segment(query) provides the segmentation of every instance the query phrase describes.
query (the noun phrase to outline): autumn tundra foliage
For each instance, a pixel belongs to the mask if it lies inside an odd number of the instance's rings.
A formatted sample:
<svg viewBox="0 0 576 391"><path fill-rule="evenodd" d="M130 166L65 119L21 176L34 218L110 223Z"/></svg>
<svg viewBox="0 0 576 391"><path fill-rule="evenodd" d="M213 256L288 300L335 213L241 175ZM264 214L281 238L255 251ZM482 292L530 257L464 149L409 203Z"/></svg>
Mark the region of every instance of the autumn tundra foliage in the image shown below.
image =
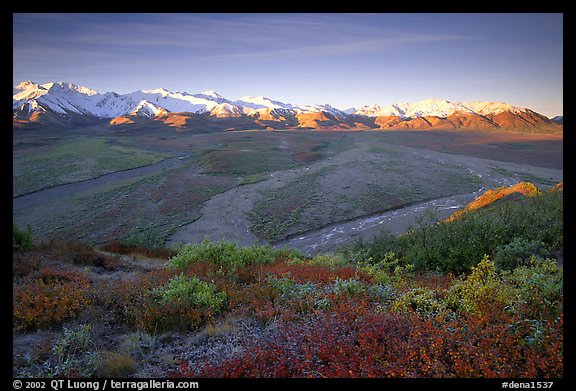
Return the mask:
<svg viewBox="0 0 576 391"><path fill-rule="evenodd" d="M184 245L157 267L143 268L140 259L67 244L15 246L13 259L14 319L15 338L36 333L52 333L45 348L15 347L14 374L20 376L101 376L242 377L480 377L563 378L563 273L561 251L563 244L563 192L549 192L498 204L467 213L451 222L434 223L424 220L401 236L384 235L370 242L362 242L338 252L309 258L293 250L259 246L242 247L223 241ZM74 368L65 365L64 354L75 362ZM166 351L173 359L165 359Z"/></svg>

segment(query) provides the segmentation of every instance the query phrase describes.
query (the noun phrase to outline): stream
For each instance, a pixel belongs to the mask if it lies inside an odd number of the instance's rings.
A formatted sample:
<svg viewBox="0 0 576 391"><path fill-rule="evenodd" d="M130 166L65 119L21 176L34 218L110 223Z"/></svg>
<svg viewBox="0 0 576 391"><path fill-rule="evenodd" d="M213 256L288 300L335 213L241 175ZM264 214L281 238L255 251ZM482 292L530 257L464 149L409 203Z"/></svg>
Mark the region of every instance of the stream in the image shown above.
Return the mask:
<svg viewBox="0 0 576 391"><path fill-rule="evenodd" d="M372 238L383 232L388 231L395 235L404 233L412 226L417 225L418 218L429 212L433 212L434 216L439 220L449 217L452 213L466 205L483 193L486 189L482 188L475 192L471 193L439 198L384 212L380 214L367 217L361 217L342 223L336 223L320 229L302 234L274 244L275 248L288 247L298 249L307 255L312 256L322 253L333 251L340 247L350 245L360 238L367 240Z"/></svg>
<svg viewBox="0 0 576 391"><path fill-rule="evenodd" d="M43 189L19 196L13 198L13 212L37 206L95 189L114 183L120 180L142 177L157 173L164 169L170 169L178 167L182 165L189 160L189 156L168 158L157 163L125 170L108 173L97 177Z"/></svg>

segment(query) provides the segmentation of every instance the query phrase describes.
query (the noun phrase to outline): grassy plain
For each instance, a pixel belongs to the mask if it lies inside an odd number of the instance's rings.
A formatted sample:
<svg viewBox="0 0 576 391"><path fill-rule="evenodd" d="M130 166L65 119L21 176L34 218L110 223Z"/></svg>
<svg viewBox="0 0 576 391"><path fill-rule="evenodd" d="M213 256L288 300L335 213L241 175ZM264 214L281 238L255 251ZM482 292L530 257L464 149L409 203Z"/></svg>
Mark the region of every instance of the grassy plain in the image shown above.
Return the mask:
<svg viewBox="0 0 576 391"><path fill-rule="evenodd" d="M89 179L108 173L156 163L169 156L161 153L151 152L143 149L109 144L107 139L81 136L77 136L70 139L61 141L42 150L36 150L32 153L26 153L21 150L15 155L13 162L13 196L19 195L58 185Z"/></svg>
<svg viewBox="0 0 576 391"><path fill-rule="evenodd" d="M377 213L430 199L475 191L484 186L495 186L501 178L516 180L528 178L550 186L562 177L507 164L509 159L562 169L562 137L528 135L467 132L368 132L246 131L193 134L184 132L168 133L145 129L140 132L111 132L105 128L73 133L68 139L60 131L51 138L49 130L35 144L28 133L14 133L14 196L67 182L86 181L81 190L29 208L14 208L13 219L22 226L31 224L35 235L48 238L76 238L92 243L131 239L138 236L155 237L160 244L176 235L181 242L200 241L205 235L215 239L228 239L227 231L218 229L219 224L235 230L245 242L263 241L274 242L331 224ZM179 164L132 177L113 180L116 171L155 163L170 156ZM102 185L95 185L91 178L110 172L112 180ZM502 159L502 165L496 160L482 161L477 158ZM208 219L214 228L205 232ZM212 200L214 207L206 208Z"/></svg>
<svg viewBox="0 0 576 391"><path fill-rule="evenodd" d="M351 145L346 135L328 135L322 138L307 134L240 132L199 135L176 135L171 138L156 135L157 144L153 142L155 136L148 133L133 135L119 134L113 137L77 135L69 140L60 140L41 146L28 144L29 150L21 141L14 162L14 196L69 182L86 180L102 174L155 163L168 156L181 156L187 158L180 166L128 179L120 179L95 188L86 182L86 190L75 194L63 194L61 199L14 212L14 219L23 225L32 224L36 235L54 238L74 238L100 244L109 240L126 239L145 233L159 238L163 242L180 226L190 223L199 217L202 204L215 195L228 190L235 186L251 184L268 178L270 171L288 169L335 154Z"/></svg>
<svg viewBox="0 0 576 391"><path fill-rule="evenodd" d="M194 145L193 150L204 168L207 174L220 175L234 175L249 178L254 178L270 172L292 169L305 164L314 162L336 154L352 147L353 142L347 134L343 133L318 134L302 132L269 132L254 131L250 132L234 132L223 134L216 134L202 137L202 142Z"/></svg>

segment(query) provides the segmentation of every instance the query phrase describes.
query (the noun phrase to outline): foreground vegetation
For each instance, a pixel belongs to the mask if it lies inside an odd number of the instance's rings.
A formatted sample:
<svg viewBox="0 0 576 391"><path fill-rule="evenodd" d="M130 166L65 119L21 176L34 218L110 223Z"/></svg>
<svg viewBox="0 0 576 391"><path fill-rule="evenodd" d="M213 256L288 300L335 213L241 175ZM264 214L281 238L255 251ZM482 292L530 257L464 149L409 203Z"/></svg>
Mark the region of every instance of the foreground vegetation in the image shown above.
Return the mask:
<svg viewBox="0 0 576 391"><path fill-rule="evenodd" d="M420 219L417 226L409 229L408 234L397 237L390 234L381 236L368 243L360 241L350 248L343 251L344 256L352 262L371 261L378 262L394 254L395 261L402 266L408 265L420 272L432 271L436 272L461 274L467 272L487 253L494 261L499 269L508 269L525 264L530 255L551 256L563 245L563 192L554 192L528 197L483 208L474 212L462 213L457 221L437 224L433 215L429 214Z"/></svg>
<svg viewBox="0 0 576 391"><path fill-rule="evenodd" d="M467 214L457 221L438 224L425 220L401 237L385 235L369 243L363 242L337 253L308 259L296 251L265 246L239 247L233 243L207 241L183 246L175 253L161 254L167 262L148 268L136 268L140 259L106 253L78 243L32 243L28 232L15 227L13 266L13 315L15 336L49 335L45 343L14 350L14 376L89 376L256 377L502 377L555 378L563 376L563 270L558 256L563 245L562 192L540 194ZM139 251L137 244L113 244L106 249L133 254Z"/></svg>

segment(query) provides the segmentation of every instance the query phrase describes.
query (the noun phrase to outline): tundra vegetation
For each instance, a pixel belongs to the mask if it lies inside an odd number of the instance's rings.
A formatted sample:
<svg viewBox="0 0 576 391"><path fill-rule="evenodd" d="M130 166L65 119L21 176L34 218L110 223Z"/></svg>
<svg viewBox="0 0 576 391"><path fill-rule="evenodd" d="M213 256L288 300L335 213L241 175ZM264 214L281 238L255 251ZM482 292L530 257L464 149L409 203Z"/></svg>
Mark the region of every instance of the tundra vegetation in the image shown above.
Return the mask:
<svg viewBox="0 0 576 391"><path fill-rule="evenodd" d="M388 234L327 254L307 257L295 250L256 245L245 247L225 241L205 241L155 253L156 243L146 247L146 237L110 244L105 250L73 241L37 241L28 230L13 226L13 280L14 376L31 377L465 377L563 378L563 192L546 192L467 212L455 221L438 223L424 217L401 237Z"/></svg>
<svg viewBox="0 0 576 391"><path fill-rule="evenodd" d="M465 131L340 132L168 132L150 127L115 132L97 126L73 130L39 129L13 133L13 376L26 377L467 377L560 378L563 374L563 192L531 192L529 197L513 196L479 209L466 208L451 221L426 213L399 236L383 230L381 234L313 257L278 245L302 233L444 197L460 196L525 180L547 188L562 179L562 136ZM184 238L206 222L224 222L252 246L217 239L170 241L179 234Z"/></svg>
<svg viewBox="0 0 576 391"><path fill-rule="evenodd" d="M127 244L141 242L156 247L201 241L206 234L213 239L232 238L224 228L211 235L202 218L207 213L203 208L211 201L221 200L221 207L213 209L210 221L228 221L227 226L236 226L241 243L252 243L255 237L262 242L276 243L288 240L299 233L428 200L471 193L483 187L492 188L501 185L503 180L515 181L527 179L539 186L548 186L561 180L562 139L548 135L495 134L470 131L436 132L357 132L249 131L198 133L180 132L172 133L146 128L131 132L90 127L66 132L47 129L15 132L13 146L13 221L23 228L30 224L34 235L47 239L79 240L92 244L103 244L113 240ZM476 157L532 164L521 166L494 160L475 161ZM523 148L508 148L519 143ZM189 237L199 229L198 237Z"/></svg>

